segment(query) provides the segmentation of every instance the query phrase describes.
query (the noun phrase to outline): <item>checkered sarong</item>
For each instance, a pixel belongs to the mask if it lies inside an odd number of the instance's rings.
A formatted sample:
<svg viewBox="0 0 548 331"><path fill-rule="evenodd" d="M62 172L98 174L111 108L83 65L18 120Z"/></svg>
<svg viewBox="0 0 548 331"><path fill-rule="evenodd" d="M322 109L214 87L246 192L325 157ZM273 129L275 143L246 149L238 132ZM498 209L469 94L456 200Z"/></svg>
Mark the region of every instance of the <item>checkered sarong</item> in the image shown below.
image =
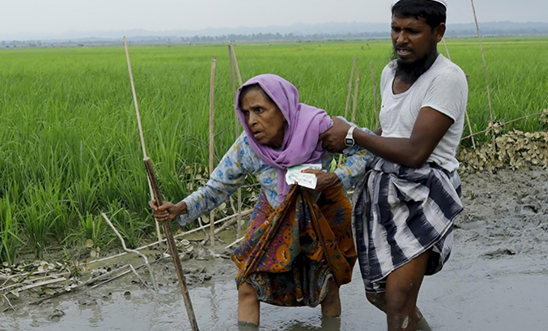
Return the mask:
<svg viewBox="0 0 548 331"><path fill-rule="evenodd" d="M353 198L353 229L360 268L367 291L384 291L377 285L389 274L432 247L432 251L425 275L431 275L439 271L449 257L453 241L453 219L462 211L460 179L456 171L449 172L434 164L427 164L419 169L403 167L377 157L373 162L369 173L356 187Z"/></svg>

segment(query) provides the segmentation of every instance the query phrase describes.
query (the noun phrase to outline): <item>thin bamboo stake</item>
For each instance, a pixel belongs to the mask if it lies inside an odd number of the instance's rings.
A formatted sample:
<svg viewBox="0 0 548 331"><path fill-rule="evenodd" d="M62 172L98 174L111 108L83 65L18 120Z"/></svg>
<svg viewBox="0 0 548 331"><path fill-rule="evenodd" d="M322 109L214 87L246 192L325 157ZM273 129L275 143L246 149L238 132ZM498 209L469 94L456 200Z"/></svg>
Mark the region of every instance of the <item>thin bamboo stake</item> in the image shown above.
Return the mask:
<svg viewBox="0 0 548 331"><path fill-rule="evenodd" d="M472 141L473 149L476 149L476 145L470 119L469 116L468 110L466 108L465 113L465 115L467 123L469 129L470 135ZM449 51L449 50L445 41L445 38L442 39L446 51L447 57L451 62L452 60ZM466 75L466 78L468 82L468 75Z"/></svg>
<svg viewBox="0 0 548 331"><path fill-rule="evenodd" d="M375 129L379 127L379 119L378 102L378 98L376 81L374 68L371 62L370 63L370 67L372 84L373 88L374 105L375 125Z"/></svg>
<svg viewBox="0 0 548 331"><path fill-rule="evenodd" d="M360 70L359 66L356 70L355 87L354 92L353 105L351 121L353 123L355 123L355 117L357 105L358 92L359 88L359 80Z"/></svg>
<svg viewBox="0 0 548 331"><path fill-rule="evenodd" d="M9 308L11 308L14 312L15 310L15 309L6 295L3 295L4 300L6 301L9 306ZM4 311L4 312L7 311L7 307Z"/></svg>
<svg viewBox="0 0 548 331"><path fill-rule="evenodd" d="M240 237L240 238L230 244L225 247L227 249L232 247L243 240L244 238L245 237Z"/></svg>
<svg viewBox="0 0 548 331"><path fill-rule="evenodd" d="M213 172L214 168L214 139L215 135L214 130L214 92L215 78L216 60L215 56L212 60L211 68L210 89L210 96L209 119L209 171L210 177ZM211 246L213 247L215 243L214 210L212 210L209 215L210 222L210 226Z"/></svg>
<svg viewBox="0 0 548 331"><path fill-rule="evenodd" d="M64 277L59 277L61 278L49 279L51 280L46 280L42 282L37 283L24 286L15 290L18 292L20 292L37 287L48 285L55 283L62 282L68 280Z"/></svg>
<svg viewBox="0 0 548 331"><path fill-rule="evenodd" d="M214 222L215 225L227 222L234 218L238 216L239 215L231 215L219 220L218 220ZM202 229L209 227L209 225L204 225L203 227L190 230L182 234L176 236L176 237L180 237L199 231ZM244 211L241 213L241 216L246 216L252 213L253 209L249 209Z"/></svg>
<svg viewBox="0 0 548 331"><path fill-rule="evenodd" d="M199 331L189 294L186 285L185 279L180 260L176 245L168 222L162 222L163 228L177 273L178 279L192 331ZM133 95L136 111L141 142L143 153L143 159L147 173L147 177L152 191L154 200L158 206L163 205L163 200L150 158L146 155L146 151L140 116L133 80L129 55L126 39L124 35L124 43Z"/></svg>
<svg viewBox="0 0 548 331"><path fill-rule="evenodd" d="M490 121L492 125L494 122L493 110L492 108L490 90L488 76L488 72L484 53L481 36L480 30L478 22L475 8L473 0L471 0L471 3L475 21L478 37L481 52L484 70L485 79L487 92L489 109L490 113ZM492 140L493 142L494 143L495 137L494 133L492 133ZM496 148L494 144L493 144L494 148Z"/></svg>
<svg viewBox="0 0 548 331"><path fill-rule="evenodd" d="M147 157L147 154L144 139L143 131L141 123L140 113L139 111L136 93L132 72L129 54L128 49L126 36L123 37L127 61L131 84L131 88L133 96L135 110L138 123L139 132L140 136L142 150L144 157ZM156 231L158 239L158 242L162 242L162 237L160 229L158 222L155 222ZM152 189L150 182L147 178L151 200L153 198L153 194ZM164 254L166 254L161 244L159 246L160 251Z"/></svg>
<svg viewBox="0 0 548 331"><path fill-rule="evenodd" d="M54 274L47 276L36 278L27 279L21 283L17 283L6 286L2 286L0 289L0 293L10 291L13 289L21 288L27 284L31 283L31 284L35 283L39 281L50 279L58 279L61 277L68 276L71 274L68 272L63 272L65 273ZM21 278L23 277L18 277Z"/></svg>
<svg viewBox="0 0 548 331"><path fill-rule="evenodd" d="M236 97L237 93L237 88L235 76L235 71L237 71L239 82L238 86L242 86L242 81L239 69L236 69L237 65L236 57L234 49L232 44L229 44L228 47L229 51L229 55L231 67L231 73L233 92L233 98L235 103L237 103ZM240 213L241 215L242 199L242 190L239 186L237 193L237 216L236 236L238 239L241 235L241 227L242 223ZM235 112L235 138L237 139L240 134L240 121Z"/></svg>
<svg viewBox="0 0 548 331"><path fill-rule="evenodd" d="M231 46L232 52L232 56L234 60L235 70L238 77L238 82L240 86L243 84L242 77L241 77L239 68L238 63L236 56L236 54L232 45Z"/></svg>
<svg viewBox="0 0 548 331"><path fill-rule="evenodd" d="M215 234L217 234L223 231L238 221L236 220L230 220L232 221L226 222L220 227L215 230ZM205 245L210 238L211 237L206 237L201 241L201 245ZM223 242L223 241L218 238L217 239L217 240Z"/></svg>
<svg viewBox="0 0 548 331"><path fill-rule="evenodd" d="M31 302L30 305L36 305L48 300L55 298L67 293L72 292L75 290L80 288L97 282L110 276L111 275L116 273L124 269L128 268L127 264L123 266L114 270L107 272L94 278L92 278L69 289L65 289L64 291L60 292L58 292L50 296L41 298L41 299Z"/></svg>
<svg viewBox="0 0 548 331"><path fill-rule="evenodd" d="M203 228L203 231L206 236L207 236L207 232L203 226L202 222L201 217L199 217L197 218L198 222L200 228ZM207 226L209 226L208 224Z"/></svg>
<svg viewBox="0 0 548 331"><path fill-rule="evenodd" d="M446 51L447 57L450 61L451 60L451 56L450 55L449 50L446 43L445 38L442 38L442 41Z"/></svg>
<svg viewBox="0 0 548 331"><path fill-rule="evenodd" d="M544 114L546 112L537 112L539 113L530 114L502 123L499 124L501 128L502 127L505 126L514 122L524 119L534 116L536 116ZM474 133L475 134L471 135L461 138L461 140L464 140L472 137L473 136L477 135L491 131L494 131L494 129L490 127L488 129Z"/></svg>
<svg viewBox="0 0 548 331"><path fill-rule="evenodd" d="M137 254L138 255L143 258L150 274L154 289L158 294L159 290L159 289L152 270L147 257L143 254L136 250L132 249L128 249L123 238L115 227L112 223L108 218L105 213L101 213L102 216L120 240L122 244L124 251Z"/></svg>
<svg viewBox="0 0 548 331"><path fill-rule="evenodd" d="M148 287L148 285L146 283L140 276L135 269L130 263L129 266L131 270L135 275L140 282L146 287Z"/></svg>
<svg viewBox="0 0 548 331"><path fill-rule="evenodd" d="M470 136L472 143L473 149L476 149L476 144L474 136L475 135L472 128L470 119L469 114L467 109L465 109L465 115L466 119L470 134ZM466 76L467 80L468 82L468 76Z"/></svg>
<svg viewBox="0 0 548 331"><path fill-rule="evenodd" d="M131 272L132 271L136 274L137 278L141 280L142 283L142 281L139 276L135 270L132 265L129 264L126 266L132 270L127 270L121 273L114 276L94 285L90 286L90 290L98 287L115 280Z"/></svg>
<svg viewBox="0 0 548 331"><path fill-rule="evenodd" d="M356 56L354 53L352 62L351 73L348 84L348 89L346 101L345 106L344 118L347 119L348 115L348 111L350 103L351 91L352 91L353 77L355 69ZM340 166L341 165L343 156L342 154L339 155L338 166Z"/></svg>
<svg viewBox="0 0 548 331"><path fill-rule="evenodd" d="M356 55L353 55L353 57L351 73L348 84L348 89L346 101L345 106L345 110L344 117L346 118L348 117L348 113L350 102L351 93L353 81L353 78L355 70Z"/></svg>

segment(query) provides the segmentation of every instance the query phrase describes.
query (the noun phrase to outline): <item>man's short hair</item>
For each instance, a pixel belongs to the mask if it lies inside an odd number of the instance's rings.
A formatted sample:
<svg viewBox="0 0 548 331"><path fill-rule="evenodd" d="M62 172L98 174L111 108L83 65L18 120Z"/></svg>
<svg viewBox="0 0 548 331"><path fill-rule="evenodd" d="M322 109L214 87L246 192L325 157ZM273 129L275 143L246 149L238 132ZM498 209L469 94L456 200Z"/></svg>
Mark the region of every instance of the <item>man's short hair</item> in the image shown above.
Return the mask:
<svg viewBox="0 0 548 331"><path fill-rule="evenodd" d="M401 0L392 5L392 15L399 18L411 17L415 17L416 19L423 18L425 19L427 24L433 29L441 24L446 22L446 7L440 2L432 0Z"/></svg>

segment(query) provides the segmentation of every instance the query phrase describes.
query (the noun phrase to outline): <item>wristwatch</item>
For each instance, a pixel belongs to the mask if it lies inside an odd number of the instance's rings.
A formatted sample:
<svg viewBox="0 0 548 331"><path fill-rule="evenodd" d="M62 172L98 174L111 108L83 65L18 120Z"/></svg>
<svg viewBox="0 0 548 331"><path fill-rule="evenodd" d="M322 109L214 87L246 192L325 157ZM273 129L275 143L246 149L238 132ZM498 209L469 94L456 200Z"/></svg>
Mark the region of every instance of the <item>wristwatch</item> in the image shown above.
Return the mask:
<svg viewBox="0 0 548 331"><path fill-rule="evenodd" d="M355 145L355 141L353 136L353 132L356 127L355 125L352 125L349 129L346 136L344 140L345 145L350 147Z"/></svg>

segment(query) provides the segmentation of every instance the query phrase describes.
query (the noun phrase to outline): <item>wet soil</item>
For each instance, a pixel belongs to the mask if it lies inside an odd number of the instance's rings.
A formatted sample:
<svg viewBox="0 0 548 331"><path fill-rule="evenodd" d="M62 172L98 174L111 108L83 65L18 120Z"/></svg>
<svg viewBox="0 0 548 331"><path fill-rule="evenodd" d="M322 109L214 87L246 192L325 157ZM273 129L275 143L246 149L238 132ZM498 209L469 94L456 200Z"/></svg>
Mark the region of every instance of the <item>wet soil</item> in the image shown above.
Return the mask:
<svg viewBox="0 0 548 331"><path fill-rule="evenodd" d="M504 170L497 173L477 173L463 178L463 199L466 210L455 222L455 241L452 255L441 273L424 279L419 299L419 306L434 330L444 331L467 330L548 330L548 300L545 295L548 291L548 172L545 168L517 172ZM149 287L144 286L133 273L95 288L86 287L34 305L28 305L39 297L39 292L11 300L14 310L4 300L0 309L0 331L52 330L190 330L187 314L171 259L161 259L152 265L153 273L159 287L158 294L153 289L151 278L146 268L140 268L137 272ZM212 251L194 246L193 258L183 261L191 299L200 330L236 330L237 294L234 281L235 269L226 251L219 249ZM261 305L261 330L363 330L380 331L386 329L384 315L366 302L359 269L355 268L352 282L340 289L343 311L341 319L321 319L320 308L287 308ZM142 258L125 256L118 264L129 262L142 265ZM147 251L147 256L158 256L158 251Z"/></svg>

